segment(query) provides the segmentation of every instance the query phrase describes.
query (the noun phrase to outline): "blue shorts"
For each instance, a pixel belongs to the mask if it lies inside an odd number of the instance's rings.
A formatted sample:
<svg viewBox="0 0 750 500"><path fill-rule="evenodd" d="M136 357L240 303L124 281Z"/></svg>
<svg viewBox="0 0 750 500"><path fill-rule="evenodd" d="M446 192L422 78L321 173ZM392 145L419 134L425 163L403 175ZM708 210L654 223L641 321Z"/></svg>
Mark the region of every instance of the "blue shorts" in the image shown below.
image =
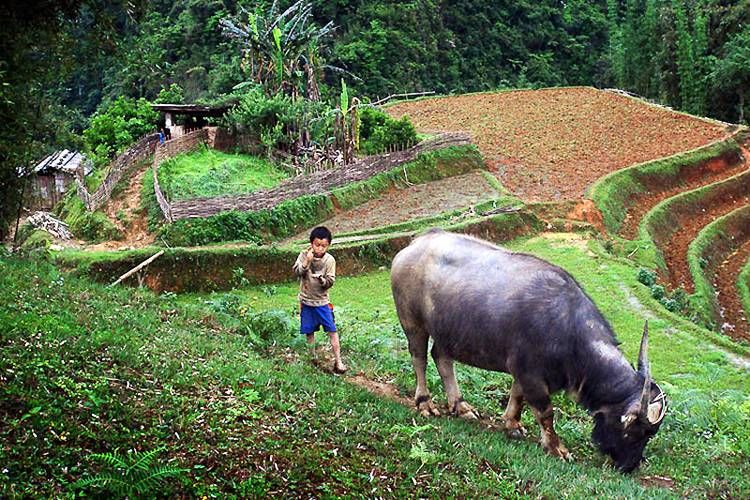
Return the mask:
<svg viewBox="0 0 750 500"><path fill-rule="evenodd" d="M306 335L314 333L322 326L325 332L337 332L333 312L329 305L319 306L309 306L302 303L300 315L300 333Z"/></svg>

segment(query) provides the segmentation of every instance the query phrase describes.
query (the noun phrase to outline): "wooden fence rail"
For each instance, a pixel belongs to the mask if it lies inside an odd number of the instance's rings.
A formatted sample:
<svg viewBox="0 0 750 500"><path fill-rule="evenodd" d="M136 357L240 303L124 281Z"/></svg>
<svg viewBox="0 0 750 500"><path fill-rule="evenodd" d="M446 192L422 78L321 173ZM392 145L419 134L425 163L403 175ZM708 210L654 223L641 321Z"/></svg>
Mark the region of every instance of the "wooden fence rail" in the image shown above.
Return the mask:
<svg viewBox="0 0 750 500"><path fill-rule="evenodd" d="M158 134L150 134L144 136L110 163L108 170L103 181L94 193L90 193L86 187L83 179L80 174L76 176L75 181L77 191L87 210L92 212L96 210L109 200L115 186L126 172L131 168L141 162L146 158L153 153L156 146L159 142L159 138Z"/></svg>
<svg viewBox="0 0 750 500"><path fill-rule="evenodd" d="M404 151L367 157L350 164L294 177L273 188L244 195L173 201L169 205L169 222L186 218L206 217L229 210L252 211L272 208L282 202L305 195L326 193L337 187L350 183L364 180L379 173L387 171L415 159L418 154L454 146L471 144L471 139L468 133L444 133L434 138L420 143Z"/></svg>

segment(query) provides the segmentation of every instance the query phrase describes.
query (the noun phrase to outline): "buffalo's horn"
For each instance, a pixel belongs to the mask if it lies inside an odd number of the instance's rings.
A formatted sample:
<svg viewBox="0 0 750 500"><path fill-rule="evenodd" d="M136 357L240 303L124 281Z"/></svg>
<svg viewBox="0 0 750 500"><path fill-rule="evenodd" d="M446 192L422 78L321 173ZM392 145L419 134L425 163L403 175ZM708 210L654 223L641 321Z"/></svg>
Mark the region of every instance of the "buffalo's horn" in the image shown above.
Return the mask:
<svg viewBox="0 0 750 500"><path fill-rule="evenodd" d="M646 320L644 327L640 348L638 360L638 373L642 374L646 379L650 379L650 368L648 358L648 321Z"/></svg>
<svg viewBox="0 0 750 500"><path fill-rule="evenodd" d="M650 369L648 358L648 323L646 319L640 348L638 363L638 372L644 376L644 386L642 392L641 401L639 411L640 415L644 418L648 418L648 411L650 400L650 390L651 386Z"/></svg>

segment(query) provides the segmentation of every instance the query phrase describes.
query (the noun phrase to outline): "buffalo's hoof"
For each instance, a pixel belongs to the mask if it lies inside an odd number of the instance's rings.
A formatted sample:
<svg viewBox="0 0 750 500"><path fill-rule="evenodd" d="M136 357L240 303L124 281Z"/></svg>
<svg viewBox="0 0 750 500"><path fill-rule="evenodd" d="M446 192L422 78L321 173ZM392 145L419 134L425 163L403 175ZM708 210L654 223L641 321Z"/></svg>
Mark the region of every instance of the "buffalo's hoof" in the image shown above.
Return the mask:
<svg viewBox="0 0 750 500"><path fill-rule="evenodd" d="M526 429L520 426L513 428L507 428L505 431L507 435L510 439L519 440L525 438L526 434Z"/></svg>
<svg viewBox="0 0 750 500"><path fill-rule="evenodd" d="M546 448L545 450L549 454L556 457L568 462L573 461L573 457L571 453L562 445L558 445L557 447L553 448Z"/></svg>
<svg viewBox="0 0 750 500"><path fill-rule="evenodd" d="M416 407L420 414L425 417L434 416L440 416L440 412L437 407L432 401L429 397L421 397L417 399Z"/></svg>
<svg viewBox="0 0 750 500"><path fill-rule="evenodd" d="M469 420L478 420L480 417L478 411L470 405L464 401L461 400L454 404L452 414L455 416Z"/></svg>

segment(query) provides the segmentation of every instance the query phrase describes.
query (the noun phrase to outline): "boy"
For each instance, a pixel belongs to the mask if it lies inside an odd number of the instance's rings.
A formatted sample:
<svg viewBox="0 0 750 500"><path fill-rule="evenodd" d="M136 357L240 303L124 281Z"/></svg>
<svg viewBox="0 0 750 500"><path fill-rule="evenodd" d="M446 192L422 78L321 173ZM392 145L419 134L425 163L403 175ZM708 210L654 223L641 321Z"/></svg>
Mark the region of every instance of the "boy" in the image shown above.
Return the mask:
<svg viewBox="0 0 750 500"><path fill-rule="evenodd" d="M310 247L300 253L293 267L295 275L299 277L300 283L300 291L298 296L301 304L300 323L300 333L307 336L307 341L310 346L315 345L314 333L322 326L329 336L335 359L333 370L337 373L344 373L347 369L341 360L339 339L331 307L329 303L328 289L332 287L335 281L335 258L326 252L332 241L332 234L326 227L320 226L313 229L310 235Z"/></svg>

